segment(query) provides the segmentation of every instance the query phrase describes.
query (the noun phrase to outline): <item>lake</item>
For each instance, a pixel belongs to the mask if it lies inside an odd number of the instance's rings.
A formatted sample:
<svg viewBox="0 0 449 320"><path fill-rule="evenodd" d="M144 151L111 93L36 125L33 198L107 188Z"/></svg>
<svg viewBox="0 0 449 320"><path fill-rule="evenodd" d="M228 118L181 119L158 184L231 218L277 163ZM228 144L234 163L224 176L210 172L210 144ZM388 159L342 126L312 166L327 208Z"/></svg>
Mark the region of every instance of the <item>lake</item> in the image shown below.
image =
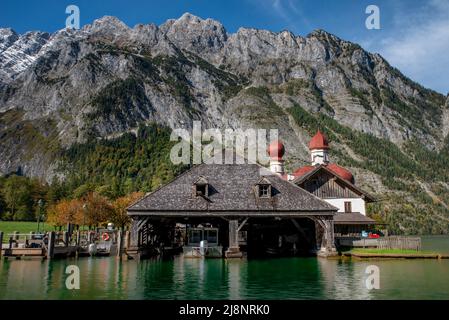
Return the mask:
<svg viewBox="0 0 449 320"><path fill-rule="evenodd" d="M449 260L378 260L362 261L332 260L313 258L286 258L261 260L185 259L179 256L169 260L121 261L115 258L86 258L48 261L32 260L1 260L0 265L0 299L189 299L449 299ZM449 253L449 236L423 237L423 249ZM80 270L80 290L68 290L65 285L66 277L65 270L68 265L77 265ZM367 290L365 283L367 275L365 271L368 265L377 265L380 271L380 289Z"/></svg>

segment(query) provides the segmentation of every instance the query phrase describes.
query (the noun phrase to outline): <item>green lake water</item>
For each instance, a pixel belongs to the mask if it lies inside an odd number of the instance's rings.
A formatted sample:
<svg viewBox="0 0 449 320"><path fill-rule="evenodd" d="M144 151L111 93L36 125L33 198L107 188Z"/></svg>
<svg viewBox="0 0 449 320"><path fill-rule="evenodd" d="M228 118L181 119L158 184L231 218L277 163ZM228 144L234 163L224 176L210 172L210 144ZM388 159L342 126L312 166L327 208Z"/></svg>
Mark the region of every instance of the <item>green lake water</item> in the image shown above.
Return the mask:
<svg viewBox="0 0 449 320"><path fill-rule="evenodd" d="M87 258L47 261L28 260L0 261L0 299L181 299L385 299L449 299L449 260L386 260L352 261L332 260L313 258L290 258L259 260L186 259L179 257L170 260L120 261L115 258ZM423 249L449 253L449 237L423 237ZM65 284L66 279L65 268L70 265L77 265L80 270L80 290L67 290ZM368 290L365 285L366 275L365 270L368 265L377 265L380 271L380 289Z"/></svg>

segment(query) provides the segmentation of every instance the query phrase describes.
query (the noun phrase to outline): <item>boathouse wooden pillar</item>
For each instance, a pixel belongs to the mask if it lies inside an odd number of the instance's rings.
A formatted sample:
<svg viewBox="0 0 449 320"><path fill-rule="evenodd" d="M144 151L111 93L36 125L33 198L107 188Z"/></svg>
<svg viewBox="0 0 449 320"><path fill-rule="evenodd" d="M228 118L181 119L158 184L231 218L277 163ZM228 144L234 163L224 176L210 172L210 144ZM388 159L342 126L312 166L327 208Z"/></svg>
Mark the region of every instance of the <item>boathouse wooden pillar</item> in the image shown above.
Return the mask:
<svg viewBox="0 0 449 320"><path fill-rule="evenodd" d="M3 243L3 237L4 233L0 231L0 260L2 256L2 251L3 245L2 247Z"/></svg>
<svg viewBox="0 0 449 320"><path fill-rule="evenodd" d="M325 228L326 235L325 237L326 241L325 245L327 252L332 254L336 252L335 244L334 229L334 222L333 217L323 220L325 221L326 229Z"/></svg>
<svg viewBox="0 0 449 320"><path fill-rule="evenodd" d="M134 249L135 248L137 249L139 246L139 219L134 219L133 217L129 235L130 236L129 243L129 247Z"/></svg>
<svg viewBox="0 0 449 320"><path fill-rule="evenodd" d="M131 259L140 260L139 241L139 226L142 220L138 217L132 217L132 221L129 233L128 232L126 255L127 253L128 258Z"/></svg>
<svg viewBox="0 0 449 320"><path fill-rule="evenodd" d="M316 248L317 252L321 251L322 247L323 239L323 233L324 229L322 224L319 218L314 218L315 226L315 234Z"/></svg>
<svg viewBox="0 0 449 320"><path fill-rule="evenodd" d="M229 223L229 243L228 248L225 253L225 257L228 258L242 258L243 255L241 251L240 252L240 247L238 241L238 234L239 224L237 219L232 219L234 220L229 220L228 225Z"/></svg>
<svg viewBox="0 0 449 320"><path fill-rule="evenodd" d="M325 216L321 217L314 217L315 225L316 236L317 254L319 256L323 256L325 257L335 255L336 253L334 234L334 224L333 217L328 217Z"/></svg>

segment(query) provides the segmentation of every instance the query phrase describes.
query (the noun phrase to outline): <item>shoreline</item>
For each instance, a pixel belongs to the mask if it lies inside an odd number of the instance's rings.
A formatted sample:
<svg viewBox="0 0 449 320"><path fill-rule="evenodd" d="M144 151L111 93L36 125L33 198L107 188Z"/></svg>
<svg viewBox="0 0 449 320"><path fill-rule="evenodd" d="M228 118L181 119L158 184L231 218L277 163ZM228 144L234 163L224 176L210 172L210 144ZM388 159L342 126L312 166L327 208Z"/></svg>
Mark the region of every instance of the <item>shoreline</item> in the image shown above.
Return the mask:
<svg viewBox="0 0 449 320"><path fill-rule="evenodd" d="M444 259L449 259L449 254L431 253L420 253L412 254L390 253L355 253L347 252L342 254L342 256L359 259L367 259L378 258L383 259L381 258L388 259L435 259L439 260Z"/></svg>

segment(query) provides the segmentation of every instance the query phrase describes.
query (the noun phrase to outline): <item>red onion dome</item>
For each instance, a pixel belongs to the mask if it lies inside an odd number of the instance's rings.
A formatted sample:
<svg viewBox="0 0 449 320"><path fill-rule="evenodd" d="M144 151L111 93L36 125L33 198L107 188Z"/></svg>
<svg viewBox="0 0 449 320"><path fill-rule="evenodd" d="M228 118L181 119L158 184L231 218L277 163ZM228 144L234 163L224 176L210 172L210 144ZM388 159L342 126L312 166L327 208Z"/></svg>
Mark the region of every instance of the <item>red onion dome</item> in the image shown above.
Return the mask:
<svg viewBox="0 0 449 320"><path fill-rule="evenodd" d="M278 140L276 140L270 144L267 150L268 154L272 160L281 160L285 153L285 148L282 142Z"/></svg>
<svg viewBox="0 0 449 320"><path fill-rule="evenodd" d="M309 148L310 150L319 149L328 149L329 147L328 142L325 136L318 130L318 131L315 135L311 140L309 144Z"/></svg>

